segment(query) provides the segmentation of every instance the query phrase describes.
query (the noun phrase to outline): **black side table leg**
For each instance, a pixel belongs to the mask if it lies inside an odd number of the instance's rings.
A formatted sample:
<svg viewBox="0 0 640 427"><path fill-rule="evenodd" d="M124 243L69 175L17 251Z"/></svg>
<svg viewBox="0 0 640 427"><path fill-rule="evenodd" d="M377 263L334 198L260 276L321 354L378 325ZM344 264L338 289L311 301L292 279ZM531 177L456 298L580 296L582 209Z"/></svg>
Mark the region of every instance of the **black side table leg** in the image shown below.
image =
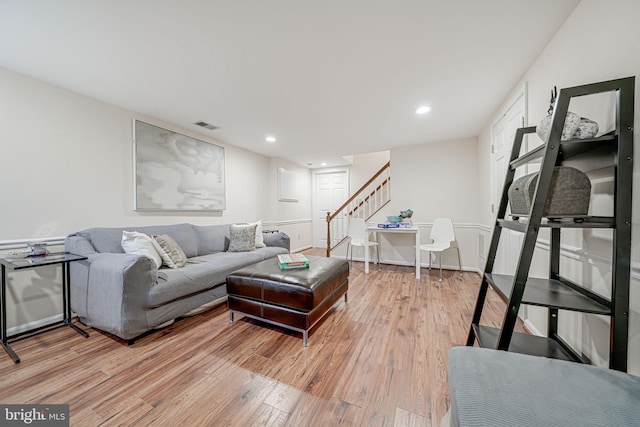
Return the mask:
<svg viewBox="0 0 640 427"><path fill-rule="evenodd" d="M62 270L63 289L62 291L63 295L63 299L64 323L75 330L86 338L88 338L89 334L71 322L71 314L70 291L70 270L68 262L64 262L62 265L63 272Z"/></svg>
<svg viewBox="0 0 640 427"><path fill-rule="evenodd" d="M16 353L13 350L8 343L7 334L6 307L6 267L3 265L1 265L1 278L0 301L0 321L1 325L0 327L1 341L2 345L5 350L15 363L19 363L20 359Z"/></svg>

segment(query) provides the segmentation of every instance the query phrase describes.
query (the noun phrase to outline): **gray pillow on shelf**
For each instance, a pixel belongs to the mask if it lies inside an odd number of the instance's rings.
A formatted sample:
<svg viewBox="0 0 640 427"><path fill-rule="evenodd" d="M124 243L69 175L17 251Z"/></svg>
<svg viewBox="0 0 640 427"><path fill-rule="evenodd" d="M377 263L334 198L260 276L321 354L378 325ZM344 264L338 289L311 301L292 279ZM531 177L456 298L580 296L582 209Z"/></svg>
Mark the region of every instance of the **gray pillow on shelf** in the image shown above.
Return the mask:
<svg viewBox="0 0 640 427"><path fill-rule="evenodd" d="M230 242L228 252L233 252L253 251L256 247L255 237L257 225L255 224L232 224L230 227Z"/></svg>

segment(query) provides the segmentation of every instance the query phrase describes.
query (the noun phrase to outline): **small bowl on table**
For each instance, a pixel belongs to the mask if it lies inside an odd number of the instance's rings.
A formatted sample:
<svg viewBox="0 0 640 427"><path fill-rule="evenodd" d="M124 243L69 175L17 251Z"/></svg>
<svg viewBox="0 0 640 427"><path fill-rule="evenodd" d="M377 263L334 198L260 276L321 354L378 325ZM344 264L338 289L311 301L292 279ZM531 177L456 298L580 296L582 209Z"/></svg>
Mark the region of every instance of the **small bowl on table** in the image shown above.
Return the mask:
<svg viewBox="0 0 640 427"><path fill-rule="evenodd" d="M387 216L387 221L390 223L394 224L402 222L403 218L399 216Z"/></svg>
<svg viewBox="0 0 640 427"><path fill-rule="evenodd" d="M403 218L411 218L413 213L413 211L409 209L409 210L400 211L400 216Z"/></svg>

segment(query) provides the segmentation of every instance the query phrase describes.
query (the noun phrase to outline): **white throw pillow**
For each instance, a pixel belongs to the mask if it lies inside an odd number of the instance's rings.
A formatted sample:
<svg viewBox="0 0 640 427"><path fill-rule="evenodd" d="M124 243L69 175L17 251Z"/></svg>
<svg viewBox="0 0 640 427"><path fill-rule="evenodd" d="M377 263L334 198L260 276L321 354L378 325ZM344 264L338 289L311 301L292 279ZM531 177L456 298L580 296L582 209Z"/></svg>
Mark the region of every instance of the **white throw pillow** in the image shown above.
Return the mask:
<svg viewBox="0 0 640 427"><path fill-rule="evenodd" d="M145 256L152 259L158 268L162 265L162 259L159 253L157 252L150 236L140 232L135 232L123 231L121 243L122 247L126 253Z"/></svg>
<svg viewBox="0 0 640 427"><path fill-rule="evenodd" d="M258 220L258 221L254 223L250 223L250 225L256 225L255 246L256 250L258 248L262 248L266 247L265 243L264 242L263 233L262 220Z"/></svg>

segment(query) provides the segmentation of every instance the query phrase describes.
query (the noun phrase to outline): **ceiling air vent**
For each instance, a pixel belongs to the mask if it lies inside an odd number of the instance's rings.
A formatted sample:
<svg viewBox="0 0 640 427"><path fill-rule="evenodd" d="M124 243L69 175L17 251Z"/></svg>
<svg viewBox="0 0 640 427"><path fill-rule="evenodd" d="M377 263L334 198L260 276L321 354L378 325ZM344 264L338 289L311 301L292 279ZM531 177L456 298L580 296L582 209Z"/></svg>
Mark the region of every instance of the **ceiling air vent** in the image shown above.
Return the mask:
<svg viewBox="0 0 640 427"><path fill-rule="evenodd" d="M214 130L219 129L219 126L212 125L208 123L201 121L197 121L199 122L195 122L194 124L199 126L210 130Z"/></svg>

